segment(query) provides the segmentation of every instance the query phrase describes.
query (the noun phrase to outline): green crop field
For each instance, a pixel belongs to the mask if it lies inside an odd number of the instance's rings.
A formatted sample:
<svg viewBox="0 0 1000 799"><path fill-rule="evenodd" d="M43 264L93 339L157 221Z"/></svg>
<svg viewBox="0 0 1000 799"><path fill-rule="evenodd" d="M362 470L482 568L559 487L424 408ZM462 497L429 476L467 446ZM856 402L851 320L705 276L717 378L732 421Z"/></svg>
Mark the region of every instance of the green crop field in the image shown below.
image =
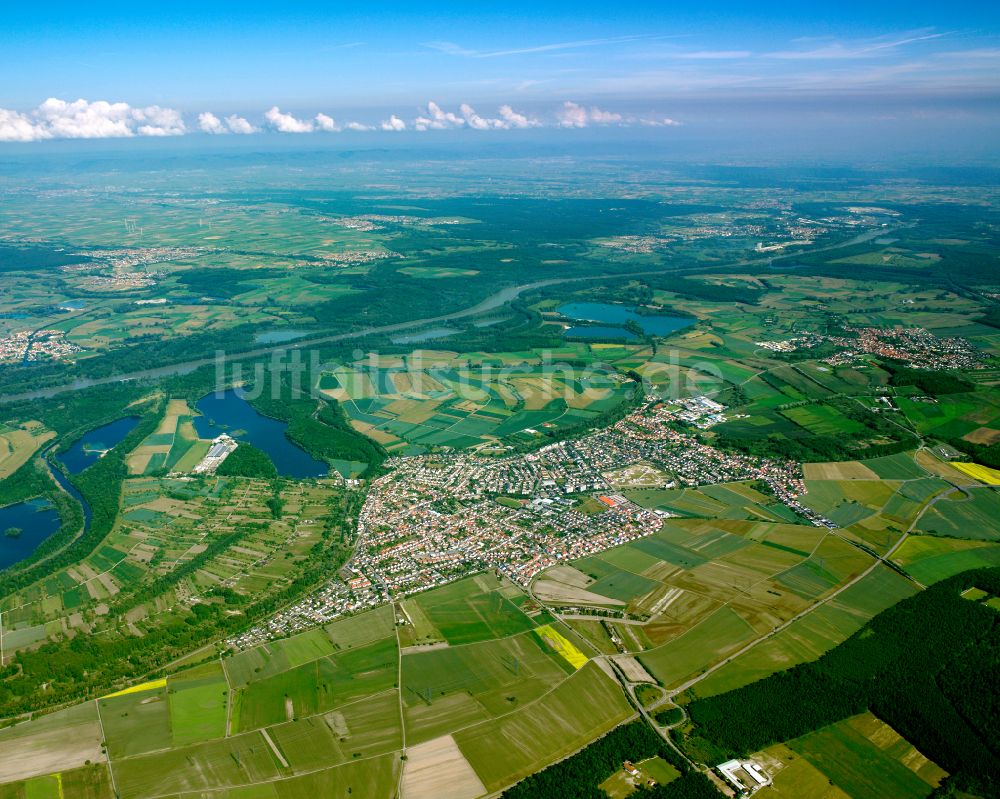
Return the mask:
<svg viewBox="0 0 1000 799"><path fill-rule="evenodd" d="M168 694L170 714L170 726L174 747L224 737L227 730L227 715L229 704L229 688L221 664L216 662L187 671L168 680Z"/></svg>
<svg viewBox="0 0 1000 799"><path fill-rule="evenodd" d="M702 697L726 692L800 663L814 660L840 643L863 626L873 616L916 591L915 586L888 568L880 567L830 601L787 627L776 635L757 645L717 670L693 689L693 694Z"/></svg>
<svg viewBox="0 0 1000 799"><path fill-rule="evenodd" d="M914 768L912 746L872 716L866 714L822 729L789 742L788 746L829 778L830 782L851 797L884 796L901 797L924 797L944 777L944 772L917 754L918 768Z"/></svg>
<svg viewBox="0 0 1000 799"><path fill-rule="evenodd" d="M498 585L490 590L483 590L482 583L490 578L484 576L461 581L432 592L418 596L415 601L431 623L451 645L462 644L512 635L532 628L534 624L521 610L501 593Z"/></svg>
<svg viewBox="0 0 1000 799"><path fill-rule="evenodd" d="M1000 532L995 527L994 522L1000 515L1000 494L990 488L972 490L970 496L948 497L938 502L923 515L917 528L924 533L949 537L993 541L1000 541Z"/></svg>
<svg viewBox="0 0 1000 799"><path fill-rule="evenodd" d="M253 682L238 692L234 699L238 709L239 729L248 730L325 712L346 701L393 687L397 673L397 649L395 640L391 639L320 658Z"/></svg>
<svg viewBox="0 0 1000 799"><path fill-rule="evenodd" d="M1000 544L983 542L978 540L948 538L937 536L911 536L895 554L894 559L906 568L909 573L927 585L971 568L1000 565Z"/></svg>
<svg viewBox="0 0 1000 799"><path fill-rule="evenodd" d="M744 619L728 608L722 608L678 638L662 646L640 654L639 661L665 686L675 686L743 645L754 637L753 630Z"/></svg>
<svg viewBox="0 0 1000 799"><path fill-rule="evenodd" d="M588 665L534 703L495 721L487 721L462 730L454 735L457 744L488 790L494 790L531 773L542 765L568 753L632 715L631 708L613 682L595 665Z"/></svg>

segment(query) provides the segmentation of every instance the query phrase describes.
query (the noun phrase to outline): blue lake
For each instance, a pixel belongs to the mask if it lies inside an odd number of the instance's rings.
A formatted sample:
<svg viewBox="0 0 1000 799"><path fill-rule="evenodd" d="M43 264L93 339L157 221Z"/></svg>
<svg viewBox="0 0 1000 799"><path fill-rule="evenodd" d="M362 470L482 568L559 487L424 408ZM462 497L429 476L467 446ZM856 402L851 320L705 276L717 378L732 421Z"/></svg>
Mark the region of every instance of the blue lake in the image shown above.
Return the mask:
<svg viewBox="0 0 1000 799"><path fill-rule="evenodd" d="M642 315L622 305L604 303L579 302L563 304L557 308L557 312L568 318L579 321L600 322L608 325L623 326L630 322L636 323L648 335L665 336L692 325L698 320L692 317L683 317L667 315ZM578 329L573 335L579 337Z"/></svg>
<svg viewBox="0 0 1000 799"><path fill-rule="evenodd" d="M329 470L327 464L314 458L286 437L287 423L260 414L236 389L230 389L220 396L215 393L208 394L196 403L197 410L203 415L194 417L193 424L200 438L212 439L225 432L238 440L246 441L268 454L280 474L287 477L304 478L326 476Z"/></svg>
<svg viewBox="0 0 1000 799"><path fill-rule="evenodd" d="M418 343L449 336L459 332L456 328L439 327L416 333L394 337L391 339L392 343L399 344L403 344Z"/></svg>
<svg viewBox="0 0 1000 799"><path fill-rule="evenodd" d="M584 327L572 327L567 329L564 334L566 338L585 339L616 339L633 340L637 337L633 332L627 329L619 327L595 326L586 326Z"/></svg>
<svg viewBox="0 0 1000 799"><path fill-rule="evenodd" d="M66 451L58 456L60 460L72 474L77 474L98 460L104 452L112 448L125 438L139 422L139 417L128 416L87 432Z"/></svg>
<svg viewBox="0 0 1000 799"><path fill-rule="evenodd" d="M0 509L0 569L5 568L30 556L41 543L60 527L60 519L53 505L46 499L35 499ZM21 530L20 536L15 537L7 537L4 532L14 528Z"/></svg>

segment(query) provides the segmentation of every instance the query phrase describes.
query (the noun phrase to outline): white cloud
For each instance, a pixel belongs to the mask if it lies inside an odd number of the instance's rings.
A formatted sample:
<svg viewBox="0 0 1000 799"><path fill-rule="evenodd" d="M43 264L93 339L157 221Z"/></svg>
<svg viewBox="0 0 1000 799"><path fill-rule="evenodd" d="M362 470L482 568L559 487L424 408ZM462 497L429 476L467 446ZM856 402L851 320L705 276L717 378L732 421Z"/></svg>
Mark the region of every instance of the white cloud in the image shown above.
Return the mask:
<svg viewBox="0 0 1000 799"><path fill-rule="evenodd" d="M37 127L28 116L11 110L0 108L0 142L24 142L33 141L44 138L52 138L46 132Z"/></svg>
<svg viewBox="0 0 1000 799"><path fill-rule="evenodd" d="M593 106L590 110L590 121L599 124L610 124L619 123L623 121L622 115L614 112L610 112L602 110Z"/></svg>
<svg viewBox="0 0 1000 799"><path fill-rule="evenodd" d="M50 98L34 110L24 113L0 108L0 141L32 141L59 138L108 138L142 136L165 136L182 135L187 131L181 113L173 109L154 106L135 108L124 102L90 101L81 99L70 102L56 98Z"/></svg>
<svg viewBox="0 0 1000 799"><path fill-rule="evenodd" d="M595 106L588 108L568 100L557 110L556 115L558 126L565 128L585 128L591 125L608 125L629 126L638 125L650 127L674 127L683 124L669 117L646 117L626 116L620 113L601 109Z"/></svg>
<svg viewBox="0 0 1000 799"><path fill-rule="evenodd" d="M451 112L445 112L435 103L432 100L427 107L429 114L434 121L445 125L460 126L464 124L464 120Z"/></svg>
<svg viewBox="0 0 1000 799"><path fill-rule="evenodd" d="M571 101L566 101L556 114L559 125L568 128L582 128L587 127L589 120L589 115L586 108Z"/></svg>
<svg viewBox="0 0 1000 799"><path fill-rule="evenodd" d="M274 106L264 114L267 128L284 133L299 133L353 131L362 132L380 130L389 132L458 129L483 130L509 130L553 126L569 129L611 125L625 126L672 127L682 123L665 116L634 116L567 101L556 109L554 122L545 122L515 110L508 103L498 107L496 116L483 116L469 103L462 103L457 112L447 110L431 100L420 114L411 121L394 114L375 126L356 121L340 124L333 117L321 112L311 118L299 118ZM51 98L32 111L22 112L0 108L0 142L19 142L61 138L94 138L181 135L189 131L184 119L178 110L157 106L133 107L126 103L79 100L72 102ZM212 135L257 133L260 129L244 118L235 114L224 117L206 111L198 114L191 128Z"/></svg>
<svg viewBox="0 0 1000 799"><path fill-rule="evenodd" d="M229 131L219 118L210 112L204 112L198 115L198 121L199 127L203 132L215 135L224 134Z"/></svg>
<svg viewBox="0 0 1000 799"><path fill-rule="evenodd" d="M337 132L341 130L340 126L337 125L334 119L327 115L322 113L318 113L315 118L316 125L321 130L327 132Z"/></svg>
<svg viewBox="0 0 1000 799"><path fill-rule="evenodd" d="M514 111L511 106L505 104L500 107L498 111L501 119L511 128L522 128L535 127L540 124L537 120L530 118L523 114Z"/></svg>
<svg viewBox="0 0 1000 799"><path fill-rule="evenodd" d="M314 126L312 122L298 119L290 114L282 113L278 107L275 106L265 113L265 118L272 127L279 132L286 133L309 133L314 130Z"/></svg>
<svg viewBox="0 0 1000 799"><path fill-rule="evenodd" d="M429 102L424 113L414 118L413 125L416 131L441 130L467 127L474 130L504 130L537 126L537 121L514 111L510 105L501 106L498 110L499 117L483 117L468 103L460 104L459 114L444 110L434 102Z"/></svg>
<svg viewBox="0 0 1000 799"><path fill-rule="evenodd" d="M234 133L239 134L249 134L256 133L257 129L244 118L234 115L227 117L224 122L210 112L205 112L198 115L199 128L204 132L215 135Z"/></svg>
<svg viewBox="0 0 1000 799"><path fill-rule="evenodd" d="M244 135L256 133L257 129L249 122L244 118L237 115L231 115L226 118L226 123L230 131L235 134L240 134Z"/></svg>
<svg viewBox="0 0 1000 799"><path fill-rule="evenodd" d="M105 101L89 102L81 99L73 102L68 102L55 98L49 98L34 111L33 115L41 126L55 138L96 138L129 137L135 135L134 121L131 117L131 107L125 103L109 103Z"/></svg>
<svg viewBox="0 0 1000 799"><path fill-rule="evenodd" d="M415 118L413 125L417 131L438 130L464 126L467 122L463 118L451 112L446 112L432 101L427 104L426 112Z"/></svg>
<svg viewBox="0 0 1000 799"><path fill-rule="evenodd" d="M395 115L391 115L389 120L383 121L380 126L382 131L404 131L407 127L406 123L400 118Z"/></svg>
<svg viewBox="0 0 1000 799"><path fill-rule="evenodd" d="M171 136L182 135L187 132L186 126L180 113L176 110L157 106L151 106L144 109L133 109L133 114L138 122L145 122L137 128L137 133L142 136Z"/></svg>
<svg viewBox="0 0 1000 799"><path fill-rule="evenodd" d="M493 119L481 117L469 104L463 103L460 108L462 114L469 127L476 130L501 129L505 129L508 127L507 123L499 119Z"/></svg>

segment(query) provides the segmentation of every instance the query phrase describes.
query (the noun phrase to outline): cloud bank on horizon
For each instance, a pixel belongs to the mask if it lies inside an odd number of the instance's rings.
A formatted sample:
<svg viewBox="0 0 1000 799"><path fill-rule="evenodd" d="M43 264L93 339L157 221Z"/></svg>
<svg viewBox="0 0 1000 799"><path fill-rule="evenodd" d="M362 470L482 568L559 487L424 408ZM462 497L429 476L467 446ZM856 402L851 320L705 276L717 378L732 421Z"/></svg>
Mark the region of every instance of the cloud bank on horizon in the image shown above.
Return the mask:
<svg viewBox="0 0 1000 799"><path fill-rule="evenodd" d="M45 4L11 7L0 31L0 73L9 78L0 89L0 142L190 135L245 136L257 134L418 133L447 130L564 132L595 127L674 128L680 118L693 129L737 130L734 119L771 128L802 124L802 112L830 123L888 119L893 113L910 120L937 118L959 125L972 116L1000 123L1000 7L995 4L926 4L891 0L855 9L761 0L751 6L728 0L707 6L694 0L609 9L595 0L508 0L501 10L482 8L459 16L432 1L418 10L400 0L384 0L376 11L308 0L277 13L268 4L249 4L238 20L213 5L180 0L146 15Z"/></svg>
<svg viewBox="0 0 1000 799"><path fill-rule="evenodd" d="M482 116L468 103L461 103L457 112L447 111L431 100L415 117L407 119L395 114L371 124L354 120L341 123L322 111L308 118L288 113L275 106L263 113L258 125L237 114L221 117L208 110L187 121L179 110L157 106L134 107L125 102L89 101L82 99L70 102L52 97L33 110L22 111L0 108L0 142L33 142L57 139L92 139L179 136L192 133L219 135L250 135L269 131L284 134L302 134L379 131L390 132L448 130L517 130L546 127L558 129L612 126L675 127L682 123L668 117L629 115L566 101L549 115L541 118L521 113L508 104L501 105L494 116Z"/></svg>

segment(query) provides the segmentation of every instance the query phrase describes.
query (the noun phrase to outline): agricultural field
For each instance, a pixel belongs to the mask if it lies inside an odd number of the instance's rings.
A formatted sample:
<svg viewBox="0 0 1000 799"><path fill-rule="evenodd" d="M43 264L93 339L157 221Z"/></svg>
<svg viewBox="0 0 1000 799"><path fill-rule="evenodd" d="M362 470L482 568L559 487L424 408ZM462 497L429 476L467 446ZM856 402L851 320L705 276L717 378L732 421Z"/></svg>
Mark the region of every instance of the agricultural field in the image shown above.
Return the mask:
<svg viewBox="0 0 1000 799"><path fill-rule="evenodd" d="M480 358L439 351L416 351L388 362L351 364L321 375L318 389L325 395L340 402L356 430L376 440L394 454L417 454L437 447L467 448L509 439L529 441L541 430L557 430L563 426L579 425L623 404L626 389L613 373L544 365L541 353L501 353Z"/></svg>
<svg viewBox="0 0 1000 799"><path fill-rule="evenodd" d="M387 605L284 639L214 659L0 732L0 780L17 785L26 781L91 780L94 799L110 799L112 781L120 797L194 796L210 790L221 795L292 797L314 790L325 796L392 796L400 778L407 796L435 798L444 785L471 799L510 783L575 750L634 714L617 682L583 654L584 645L569 628L548 624L537 626L518 609L528 598L509 584L483 574L415 597L449 644L398 647L403 630ZM498 759L492 741L517 741ZM470 614L480 620L474 628L460 621Z"/></svg>
<svg viewBox="0 0 1000 799"><path fill-rule="evenodd" d="M811 526L737 519L668 519L658 534L546 571L533 583L532 592L550 606L561 607L565 618L593 648L606 652L633 653L644 669L666 687L676 687L825 597L872 565L870 558L837 537ZM874 614L845 604L839 611L859 627ZM597 623L572 611L583 606L602 612L604 620ZM867 597L868 583L854 590ZM839 622L846 631L851 625Z"/></svg>
<svg viewBox="0 0 1000 799"><path fill-rule="evenodd" d="M923 515L917 528L920 532L954 538L972 539L984 541L1000 541L1000 532L996 528L995 522L1000 512L1000 494L990 488L968 488L964 494L953 494L939 501Z"/></svg>
<svg viewBox="0 0 1000 799"><path fill-rule="evenodd" d="M55 432L46 429L41 423L35 420L31 420L15 425L0 425L0 480L9 477L29 460L43 445L55 438Z"/></svg>
<svg viewBox="0 0 1000 799"><path fill-rule="evenodd" d="M267 503L273 492L268 482L233 478L204 477L199 479L136 477L124 481L121 515L110 533L90 556L6 597L2 605L6 654L66 632L94 634L113 626L111 613L122 614L126 627L115 634L142 636L171 621L174 604L212 596L220 585L234 592L262 595L279 590L305 563L312 547L322 540L330 502L334 500L336 489L321 484L290 486L286 492L282 519L275 520Z"/></svg>
<svg viewBox="0 0 1000 799"><path fill-rule="evenodd" d="M129 472L134 475L142 475L160 472L170 472L189 473L209 451L210 442L199 438L192 423L194 413L184 400L170 399L163 417L155 431L146 438L128 459Z"/></svg>
<svg viewBox="0 0 1000 799"><path fill-rule="evenodd" d="M878 613L919 590L914 585L886 567L880 566L860 581L804 617L795 621L776 634L734 658L699 682L687 693L689 698L705 697L729 691L800 663L814 660L848 638Z"/></svg>
<svg viewBox="0 0 1000 799"><path fill-rule="evenodd" d="M868 712L813 732L792 741L774 746L754 756L773 776L774 784L758 792L761 797L796 797L808 795L838 799L886 796L915 799L927 796L948 774L919 752L893 729Z"/></svg>
<svg viewBox="0 0 1000 799"><path fill-rule="evenodd" d="M969 538L950 538L938 535L910 536L894 554L893 559L915 578L928 585L972 568L1000 565L1000 543Z"/></svg>

